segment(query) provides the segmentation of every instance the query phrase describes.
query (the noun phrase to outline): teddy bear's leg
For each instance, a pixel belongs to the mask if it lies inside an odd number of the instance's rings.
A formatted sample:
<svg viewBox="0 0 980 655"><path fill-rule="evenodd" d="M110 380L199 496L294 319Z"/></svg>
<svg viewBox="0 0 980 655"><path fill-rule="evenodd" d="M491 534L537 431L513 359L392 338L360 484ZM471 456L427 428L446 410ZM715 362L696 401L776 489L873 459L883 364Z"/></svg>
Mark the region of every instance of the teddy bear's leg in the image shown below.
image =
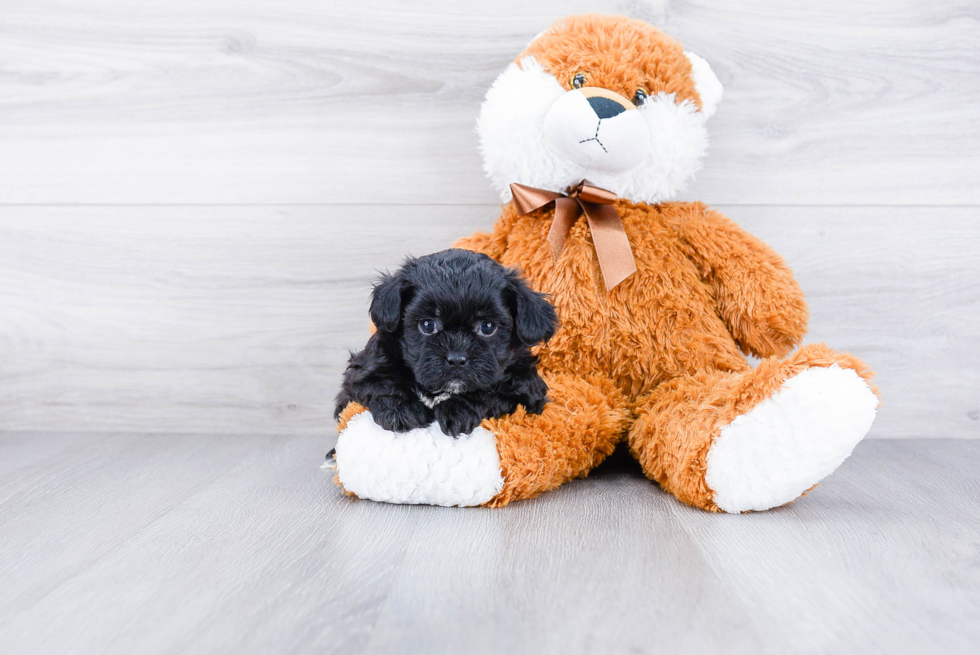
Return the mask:
<svg viewBox="0 0 980 655"><path fill-rule="evenodd" d="M484 421L474 432L455 439L442 433L437 424L406 433L392 433L376 425L366 409L353 403L341 414L336 452L337 481L345 491L362 498L395 503L500 507L512 501L536 496L576 477L584 476L612 452L626 430L628 413L626 401L612 383L603 378L584 380L566 375L544 376L549 385L549 401L541 415L527 414L521 406L513 415Z"/></svg>
<svg viewBox="0 0 980 655"><path fill-rule="evenodd" d="M711 511L738 512L767 509L792 502L832 472L845 460L871 427L879 401L870 382L871 372L857 359L819 344L806 346L782 362L773 357L744 372L707 371L663 382L637 409L637 419L629 434L630 448L648 476L685 503Z"/></svg>
<svg viewBox="0 0 980 655"><path fill-rule="evenodd" d="M520 406L515 414L483 423L495 435L504 483L500 492L486 504L492 507L501 507L512 501L530 498L553 489L574 478L583 477L612 453L628 427L629 412L626 400L610 380L595 376L587 381L571 375L544 376L549 388L549 401L541 415L526 414Z"/></svg>

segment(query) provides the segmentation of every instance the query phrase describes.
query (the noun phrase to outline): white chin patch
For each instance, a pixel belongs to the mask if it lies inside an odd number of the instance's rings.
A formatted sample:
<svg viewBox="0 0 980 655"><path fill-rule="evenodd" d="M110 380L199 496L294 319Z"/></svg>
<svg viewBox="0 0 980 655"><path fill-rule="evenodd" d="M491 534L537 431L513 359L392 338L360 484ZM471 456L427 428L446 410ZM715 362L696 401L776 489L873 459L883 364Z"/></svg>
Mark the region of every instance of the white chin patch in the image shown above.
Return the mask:
<svg viewBox="0 0 980 655"><path fill-rule="evenodd" d="M400 504L424 504L444 506L476 506L487 502L501 492L503 482L494 434L479 426L472 433L455 438L444 434L437 424L403 433L390 432L375 423L369 411L352 417L339 436L336 448L337 473L344 488L363 499Z"/></svg>
<svg viewBox="0 0 980 655"><path fill-rule="evenodd" d="M566 93L552 105L544 120L543 126L545 143L554 153L585 168L615 174L631 169L641 163L647 154L645 145L649 142L649 131L638 111L628 110L607 118L600 118L593 109L587 97L576 89Z"/></svg>
<svg viewBox="0 0 980 655"><path fill-rule="evenodd" d="M708 453L705 481L714 494L713 501L723 511L735 513L752 510L765 510L791 502L832 472L845 460L871 427L876 414L878 399L867 384L855 371L836 366L808 369L784 382L777 392L723 428Z"/></svg>
<svg viewBox="0 0 980 655"><path fill-rule="evenodd" d="M691 101L676 103L673 95L664 94L652 95L642 107L599 121L582 93L568 92L530 56L511 64L492 85L482 106L477 125L486 174L504 202L511 200L509 185L515 182L560 193L586 179L633 202L657 203L672 199L698 169L708 143L704 116Z"/></svg>

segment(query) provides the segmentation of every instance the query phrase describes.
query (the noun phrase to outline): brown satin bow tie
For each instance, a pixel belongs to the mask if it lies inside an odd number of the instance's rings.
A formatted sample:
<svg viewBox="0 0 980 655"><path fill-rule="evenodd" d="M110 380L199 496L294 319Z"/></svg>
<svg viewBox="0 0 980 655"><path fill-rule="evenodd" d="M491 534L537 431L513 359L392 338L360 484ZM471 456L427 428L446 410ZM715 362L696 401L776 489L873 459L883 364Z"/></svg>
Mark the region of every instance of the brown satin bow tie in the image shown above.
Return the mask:
<svg viewBox="0 0 980 655"><path fill-rule="evenodd" d="M555 204L554 218L547 238L556 262L574 224L582 214L586 216L595 246L598 260L607 291L611 290L637 270L627 235L620 216L612 204L617 198L615 194L607 190L593 186L586 180L570 190L567 195L514 183L510 184L515 206L521 216L551 203Z"/></svg>

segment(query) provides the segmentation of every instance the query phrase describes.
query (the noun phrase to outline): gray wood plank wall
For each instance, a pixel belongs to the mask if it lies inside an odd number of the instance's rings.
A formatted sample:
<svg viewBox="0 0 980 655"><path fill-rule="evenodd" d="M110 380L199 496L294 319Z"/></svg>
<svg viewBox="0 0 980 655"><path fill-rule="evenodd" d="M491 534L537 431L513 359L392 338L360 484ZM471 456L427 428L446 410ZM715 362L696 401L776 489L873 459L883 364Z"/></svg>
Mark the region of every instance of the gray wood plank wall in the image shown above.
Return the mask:
<svg viewBox="0 0 980 655"><path fill-rule="evenodd" d="M480 168L473 125L482 95L495 76L533 35L564 14L590 11L622 13L650 20L709 60L726 87L726 98L711 124L713 142L704 168L684 196L710 202L778 249L794 267L812 305L811 337L854 352L877 368L885 403L873 437L980 437L980 50L980 6L972 0L906 0L899 2L612 2L606 1L360 2L188 0L175 2L7 0L0 9L0 430L128 430L166 432L330 433L333 396L347 351L365 340L367 291L375 270L396 265L406 253L421 254L446 247L454 238L491 225L499 209Z"/></svg>

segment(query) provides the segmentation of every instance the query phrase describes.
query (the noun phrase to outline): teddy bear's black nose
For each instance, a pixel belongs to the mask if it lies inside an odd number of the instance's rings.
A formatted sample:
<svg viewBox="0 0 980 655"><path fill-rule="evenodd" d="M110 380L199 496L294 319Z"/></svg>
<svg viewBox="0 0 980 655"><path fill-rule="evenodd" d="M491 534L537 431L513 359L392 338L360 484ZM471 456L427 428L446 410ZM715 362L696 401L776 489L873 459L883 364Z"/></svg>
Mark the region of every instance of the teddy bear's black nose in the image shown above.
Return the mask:
<svg viewBox="0 0 980 655"><path fill-rule="evenodd" d="M599 96L588 97L589 104L600 119L604 119L613 117L625 111L625 107L611 99Z"/></svg>

